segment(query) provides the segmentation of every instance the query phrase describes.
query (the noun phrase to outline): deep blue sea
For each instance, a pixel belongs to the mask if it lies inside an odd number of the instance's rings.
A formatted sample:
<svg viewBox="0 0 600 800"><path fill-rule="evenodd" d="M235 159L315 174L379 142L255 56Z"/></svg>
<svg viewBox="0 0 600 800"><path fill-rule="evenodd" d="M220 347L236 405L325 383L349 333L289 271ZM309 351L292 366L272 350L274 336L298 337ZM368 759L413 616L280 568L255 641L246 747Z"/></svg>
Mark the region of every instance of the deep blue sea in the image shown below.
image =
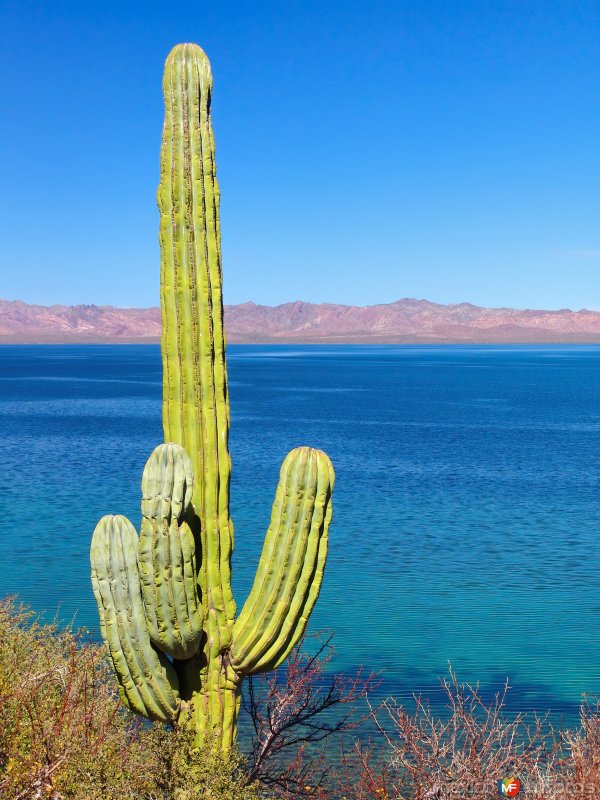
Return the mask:
<svg viewBox="0 0 600 800"><path fill-rule="evenodd" d="M495 692L509 677L511 709L552 711L556 719L573 720L583 693L600 694L600 346L232 346L228 350L231 401L232 515L235 524L234 591L240 608L251 583L267 524L281 460L290 448L307 443L328 451L337 472L329 556L323 588L312 619L312 629L333 628L336 644L335 670L352 670L361 664L383 671L382 692L406 700L416 691L434 695L450 663L461 681L479 681L485 694ZM97 520L105 513L123 513L139 524L140 476L149 453L161 439L161 363L158 345L0 346L0 594L15 593L36 609L97 631L96 609L89 579L89 541Z"/></svg>

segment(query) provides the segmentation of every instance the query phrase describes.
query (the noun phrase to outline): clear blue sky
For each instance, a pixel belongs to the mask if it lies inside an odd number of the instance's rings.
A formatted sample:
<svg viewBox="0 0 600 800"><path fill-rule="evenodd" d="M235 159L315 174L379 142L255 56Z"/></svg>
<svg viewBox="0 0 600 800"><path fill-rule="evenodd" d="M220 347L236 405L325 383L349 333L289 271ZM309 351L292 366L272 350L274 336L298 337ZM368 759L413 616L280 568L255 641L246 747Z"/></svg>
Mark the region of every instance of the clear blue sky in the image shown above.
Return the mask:
<svg viewBox="0 0 600 800"><path fill-rule="evenodd" d="M597 0L329 0L122 2L12 0L0 3L2 122L1 130L0 297L44 304L60 302L145 306L158 304L157 184L163 107L161 89L162 66L171 46L184 40L199 43L211 58L215 80L213 114L222 197L222 227L226 301L275 304L297 299L365 305L408 297L496 306L600 308L600 5Z"/></svg>

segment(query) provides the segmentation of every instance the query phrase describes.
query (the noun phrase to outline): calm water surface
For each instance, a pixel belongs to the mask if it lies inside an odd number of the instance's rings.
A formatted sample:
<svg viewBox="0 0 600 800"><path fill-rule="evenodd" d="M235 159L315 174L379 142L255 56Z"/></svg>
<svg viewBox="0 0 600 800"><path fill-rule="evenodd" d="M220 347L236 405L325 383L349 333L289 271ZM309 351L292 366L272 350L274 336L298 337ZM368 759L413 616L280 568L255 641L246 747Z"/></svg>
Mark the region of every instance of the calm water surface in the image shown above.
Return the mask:
<svg viewBox="0 0 600 800"><path fill-rule="evenodd" d="M232 514L235 525L234 588L240 608L253 579L283 455L295 445L311 444L329 452L337 473L329 558L323 589L312 619L312 628L335 628L337 647L335 669L348 670L362 664L385 671L382 692L406 699L415 691L434 692L449 662L462 680L477 681L491 694L510 677L512 708L546 710L571 720L583 693L600 694L600 346L467 347L455 346L230 346L228 352L231 395ZM89 540L98 518L106 513L124 513L139 525L140 478L148 454L161 439L161 364L158 346L45 346L0 346L0 468L2 491L0 523L0 594L17 593L34 608L98 631L96 610L89 580Z"/></svg>

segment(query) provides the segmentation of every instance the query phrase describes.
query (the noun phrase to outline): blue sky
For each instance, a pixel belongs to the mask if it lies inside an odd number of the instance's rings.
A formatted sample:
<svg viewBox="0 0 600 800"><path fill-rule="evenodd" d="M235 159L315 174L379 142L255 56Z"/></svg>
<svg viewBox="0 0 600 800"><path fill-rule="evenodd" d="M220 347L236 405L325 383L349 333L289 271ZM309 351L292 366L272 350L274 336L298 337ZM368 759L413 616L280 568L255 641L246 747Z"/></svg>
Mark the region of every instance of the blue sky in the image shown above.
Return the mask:
<svg viewBox="0 0 600 800"><path fill-rule="evenodd" d="M215 80L213 113L221 194L225 301L275 304L297 299L365 305L408 297L496 306L600 308L600 6L596 0L394 0L207 2L16 1L0 3L2 123L0 127L0 297L38 303L85 303L143 306L158 304L157 186L162 115L161 73L167 53L179 41L198 42L211 58Z"/></svg>

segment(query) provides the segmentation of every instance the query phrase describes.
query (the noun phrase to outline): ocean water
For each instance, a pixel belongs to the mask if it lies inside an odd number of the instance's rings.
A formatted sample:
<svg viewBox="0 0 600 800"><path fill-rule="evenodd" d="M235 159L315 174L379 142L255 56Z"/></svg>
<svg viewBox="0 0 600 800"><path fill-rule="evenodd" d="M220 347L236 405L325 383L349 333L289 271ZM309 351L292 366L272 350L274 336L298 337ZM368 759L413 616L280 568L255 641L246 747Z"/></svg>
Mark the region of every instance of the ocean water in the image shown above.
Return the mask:
<svg viewBox="0 0 600 800"><path fill-rule="evenodd" d="M231 403L232 515L235 524L234 591L240 608L250 587L267 525L281 460L290 448L306 443L328 451L337 472L328 562L323 588L311 622L312 630L333 629L337 649L331 668L345 672L361 665L381 671L380 693L407 701L415 691L439 698L439 679L451 665L460 680L480 683L484 695L492 695L510 679L509 708L552 712L559 724L573 721L583 694L600 695L600 346L230 346L228 350ZM89 541L97 520L105 513L124 513L139 525L140 478L147 455L161 439L161 365L158 345L0 346L0 595L15 593L49 618L72 619L97 635L97 615L89 579Z"/></svg>

